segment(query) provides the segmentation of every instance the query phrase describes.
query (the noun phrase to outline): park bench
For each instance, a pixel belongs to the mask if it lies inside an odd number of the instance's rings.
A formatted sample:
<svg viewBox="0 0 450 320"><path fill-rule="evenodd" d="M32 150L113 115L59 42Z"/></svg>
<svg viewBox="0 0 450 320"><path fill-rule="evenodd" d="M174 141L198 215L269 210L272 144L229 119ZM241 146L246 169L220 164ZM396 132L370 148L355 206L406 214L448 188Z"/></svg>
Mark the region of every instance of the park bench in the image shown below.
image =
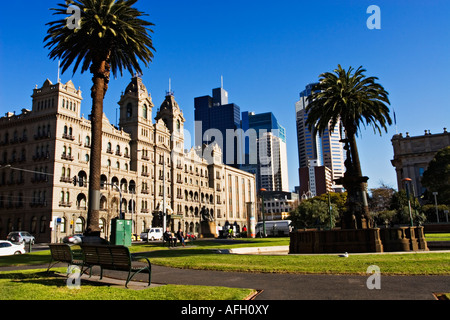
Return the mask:
<svg viewBox="0 0 450 320"><path fill-rule="evenodd" d="M135 275L144 271L148 272L148 285L151 286L151 262L145 257L146 262L135 261L130 253L128 248L124 246L104 245L87 245L81 245L83 256L83 263L85 267L90 269L90 275L92 275L92 267L96 266L100 267L100 280L103 276L103 269L128 272L128 274L125 287L128 287L128 284Z"/></svg>
<svg viewBox="0 0 450 320"><path fill-rule="evenodd" d="M80 259L75 259L74 257L74 253L71 248L68 244L49 244L50 249L51 253L51 260L48 267L47 272L48 273L50 269L54 266L59 263L67 263L70 267L71 265L82 266L84 262Z"/></svg>

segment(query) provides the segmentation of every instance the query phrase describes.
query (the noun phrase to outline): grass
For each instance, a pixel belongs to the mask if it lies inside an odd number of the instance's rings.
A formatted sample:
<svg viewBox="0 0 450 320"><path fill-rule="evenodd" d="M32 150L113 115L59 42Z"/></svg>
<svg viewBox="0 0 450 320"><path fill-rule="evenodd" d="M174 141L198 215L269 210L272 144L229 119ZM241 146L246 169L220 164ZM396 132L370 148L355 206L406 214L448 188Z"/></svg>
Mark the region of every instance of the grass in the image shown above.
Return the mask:
<svg viewBox="0 0 450 320"><path fill-rule="evenodd" d="M429 241L450 241L450 233L429 233L431 234L426 234L426 240Z"/></svg>
<svg viewBox="0 0 450 320"><path fill-rule="evenodd" d="M132 290L124 288L114 287L107 286L103 284L81 283L80 289L69 289L66 284L66 278L60 276L54 271L61 272L65 272L64 267L53 271L49 274L44 270L15 271L11 272L0 272L0 295L2 300L101 300L119 300L243 300L248 296L254 292L254 290L219 287L171 285L162 286L140 290Z"/></svg>
<svg viewBox="0 0 450 320"><path fill-rule="evenodd" d="M420 253L398 254L374 254L364 255L350 254L348 258L343 258L336 255L286 255L280 256L216 254L207 250L192 249L188 250L158 251L145 253L154 264L179 268L227 271L278 273L323 274L365 274L369 265L378 265L385 275L450 275L450 253Z"/></svg>
<svg viewBox="0 0 450 320"><path fill-rule="evenodd" d="M151 264L179 268L207 270L274 273L327 274L366 274L368 266L376 264L384 275L450 275L450 253L424 253L386 254L350 254L348 258L343 258L336 254L328 255L246 255L218 254L218 249L228 249L240 247L269 246L281 246L289 244L289 238L272 238L268 239L241 239L224 243L204 240L191 243L184 248L170 249L158 243L145 243L131 246L130 251L150 258ZM65 284L65 279L53 274L49 276L42 270L0 272L0 295L3 300L30 300L34 299L45 300L97 300L99 296L104 300L241 300L251 294L252 290L217 287L185 286L169 285L137 291L100 285L82 284L81 290L69 290ZM0 266L47 265L50 260L50 252L47 250L18 256L0 257ZM430 235L434 239L440 238Z"/></svg>
<svg viewBox="0 0 450 320"><path fill-rule="evenodd" d="M378 254L368 254L364 255L352 254L347 258L342 258L337 255L281 255L277 256L263 255L240 255L218 254L216 249L227 249L239 247L264 246L277 246L289 244L289 238L270 238L268 239L241 239L235 242L231 241L224 243L209 241L196 241L185 248L180 247L175 250L164 247L159 243L154 243L134 245L130 248L131 252L144 256L149 257L152 264L177 268L228 271L280 273L325 274L365 274L368 266L373 265L378 265L384 274L401 275L450 275L450 253L432 253ZM49 250L20 256L0 257L0 266L38 264L47 264L50 260Z"/></svg>

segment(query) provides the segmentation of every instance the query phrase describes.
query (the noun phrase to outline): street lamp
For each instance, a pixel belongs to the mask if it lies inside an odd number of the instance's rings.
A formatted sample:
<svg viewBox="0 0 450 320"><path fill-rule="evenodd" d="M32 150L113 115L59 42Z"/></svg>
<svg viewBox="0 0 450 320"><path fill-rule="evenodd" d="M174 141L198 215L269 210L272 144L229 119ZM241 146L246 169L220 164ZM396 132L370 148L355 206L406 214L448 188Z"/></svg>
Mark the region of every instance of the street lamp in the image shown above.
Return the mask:
<svg viewBox="0 0 450 320"><path fill-rule="evenodd" d="M412 181L413 180L409 178L405 178L401 181L405 182L406 192L407 197L408 201L408 206L410 218L411 228L413 225L413 220L412 216L411 207L410 196L408 183L410 184Z"/></svg>
<svg viewBox="0 0 450 320"><path fill-rule="evenodd" d="M437 219L437 223L441 222L439 220L438 207L437 198L438 192L432 192L432 193L434 197L435 203L436 215Z"/></svg>
<svg viewBox="0 0 450 320"><path fill-rule="evenodd" d="M263 193L267 191L265 188L261 188L260 190L260 194L262 201L262 205L261 210L263 221L263 237L266 237L266 232L265 215L264 201L264 197Z"/></svg>

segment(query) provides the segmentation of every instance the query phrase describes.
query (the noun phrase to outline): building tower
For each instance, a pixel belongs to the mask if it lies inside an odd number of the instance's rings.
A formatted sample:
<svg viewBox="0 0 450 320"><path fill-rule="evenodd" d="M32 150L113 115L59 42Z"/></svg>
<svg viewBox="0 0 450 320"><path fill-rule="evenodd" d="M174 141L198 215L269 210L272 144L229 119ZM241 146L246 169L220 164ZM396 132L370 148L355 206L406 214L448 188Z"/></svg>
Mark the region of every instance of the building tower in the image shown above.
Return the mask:
<svg viewBox="0 0 450 320"><path fill-rule="evenodd" d="M195 129L195 144L199 146L216 142L222 150L223 158L223 163L238 168L243 163L242 154L242 139L240 130L240 107L233 103L228 103L228 92L222 88L217 88L213 90L213 96L208 96L198 97L194 99L196 128Z"/></svg>
<svg viewBox="0 0 450 320"><path fill-rule="evenodd" d="M308 97L310 97L315 84L308 84L305 89L300 94L300 99L296 104L297 139L298 144L299 164L299 176L300 174L300 169L309 167L310 160L313 160L317 167L326 166L331 170L333 181L343 176L345 171L343 144L339 142L342 138L341 129L341 122L337 123L333 131L327 129L321 136L308 130L307 124L308 115L306 109L308 105ZM342 186L333 183L333 189L337 191L342 191ZM303 184L300 178L300 186Z"/></svg>
<svg viewBox="0 0 450 320"><path fill-rule="evenodd" d="M269 191L289 191L286 139L286 132L284 127L280 125L275 116L271 112L256 114L253 112L243 112L241 126L244 133L244 153L245 163L241 166L241 170L256 174L257 188L259 189L264 188Z"/></svg>

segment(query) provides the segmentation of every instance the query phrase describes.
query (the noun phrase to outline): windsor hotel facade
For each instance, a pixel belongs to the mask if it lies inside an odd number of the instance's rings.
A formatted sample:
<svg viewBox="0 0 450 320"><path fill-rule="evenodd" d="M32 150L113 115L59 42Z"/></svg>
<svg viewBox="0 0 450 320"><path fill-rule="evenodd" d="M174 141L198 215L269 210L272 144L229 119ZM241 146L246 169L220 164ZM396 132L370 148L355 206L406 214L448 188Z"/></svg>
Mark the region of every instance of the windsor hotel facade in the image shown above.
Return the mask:
<svg viewBox="0 0 450 320"><path fill-rule="evenodd" d="M126 218L133 220L133 233L139 233L151 227L155 217L163 210L163 199L167 199L165 208L169 217L168 227L175 231L180 228L186 232L200 233L202 216L210 217L218 226L233 225L239 229L248 224L249 210L255 210L257 198L255 176L222 163L222 151L216 144L184 151L184 114L170 92L156 114L155 122L151 119L153 105L151 97L140 77L134 77L120 98L120 117L119 128L113 126L105 116L103 120L100 219L102 237L109 238L111 219L118 217L121 209ZM7 113L0 121L0 239L5 239L10 231L30 231L39 242L59 242L64 236L85 231L87 217L91 122L80 115L82 95L72 82L53 84L47 79L41 88L35 87L32 97L32 110L23 109L21 114ZM74 186L74 176L79 182Z"/></svg>

